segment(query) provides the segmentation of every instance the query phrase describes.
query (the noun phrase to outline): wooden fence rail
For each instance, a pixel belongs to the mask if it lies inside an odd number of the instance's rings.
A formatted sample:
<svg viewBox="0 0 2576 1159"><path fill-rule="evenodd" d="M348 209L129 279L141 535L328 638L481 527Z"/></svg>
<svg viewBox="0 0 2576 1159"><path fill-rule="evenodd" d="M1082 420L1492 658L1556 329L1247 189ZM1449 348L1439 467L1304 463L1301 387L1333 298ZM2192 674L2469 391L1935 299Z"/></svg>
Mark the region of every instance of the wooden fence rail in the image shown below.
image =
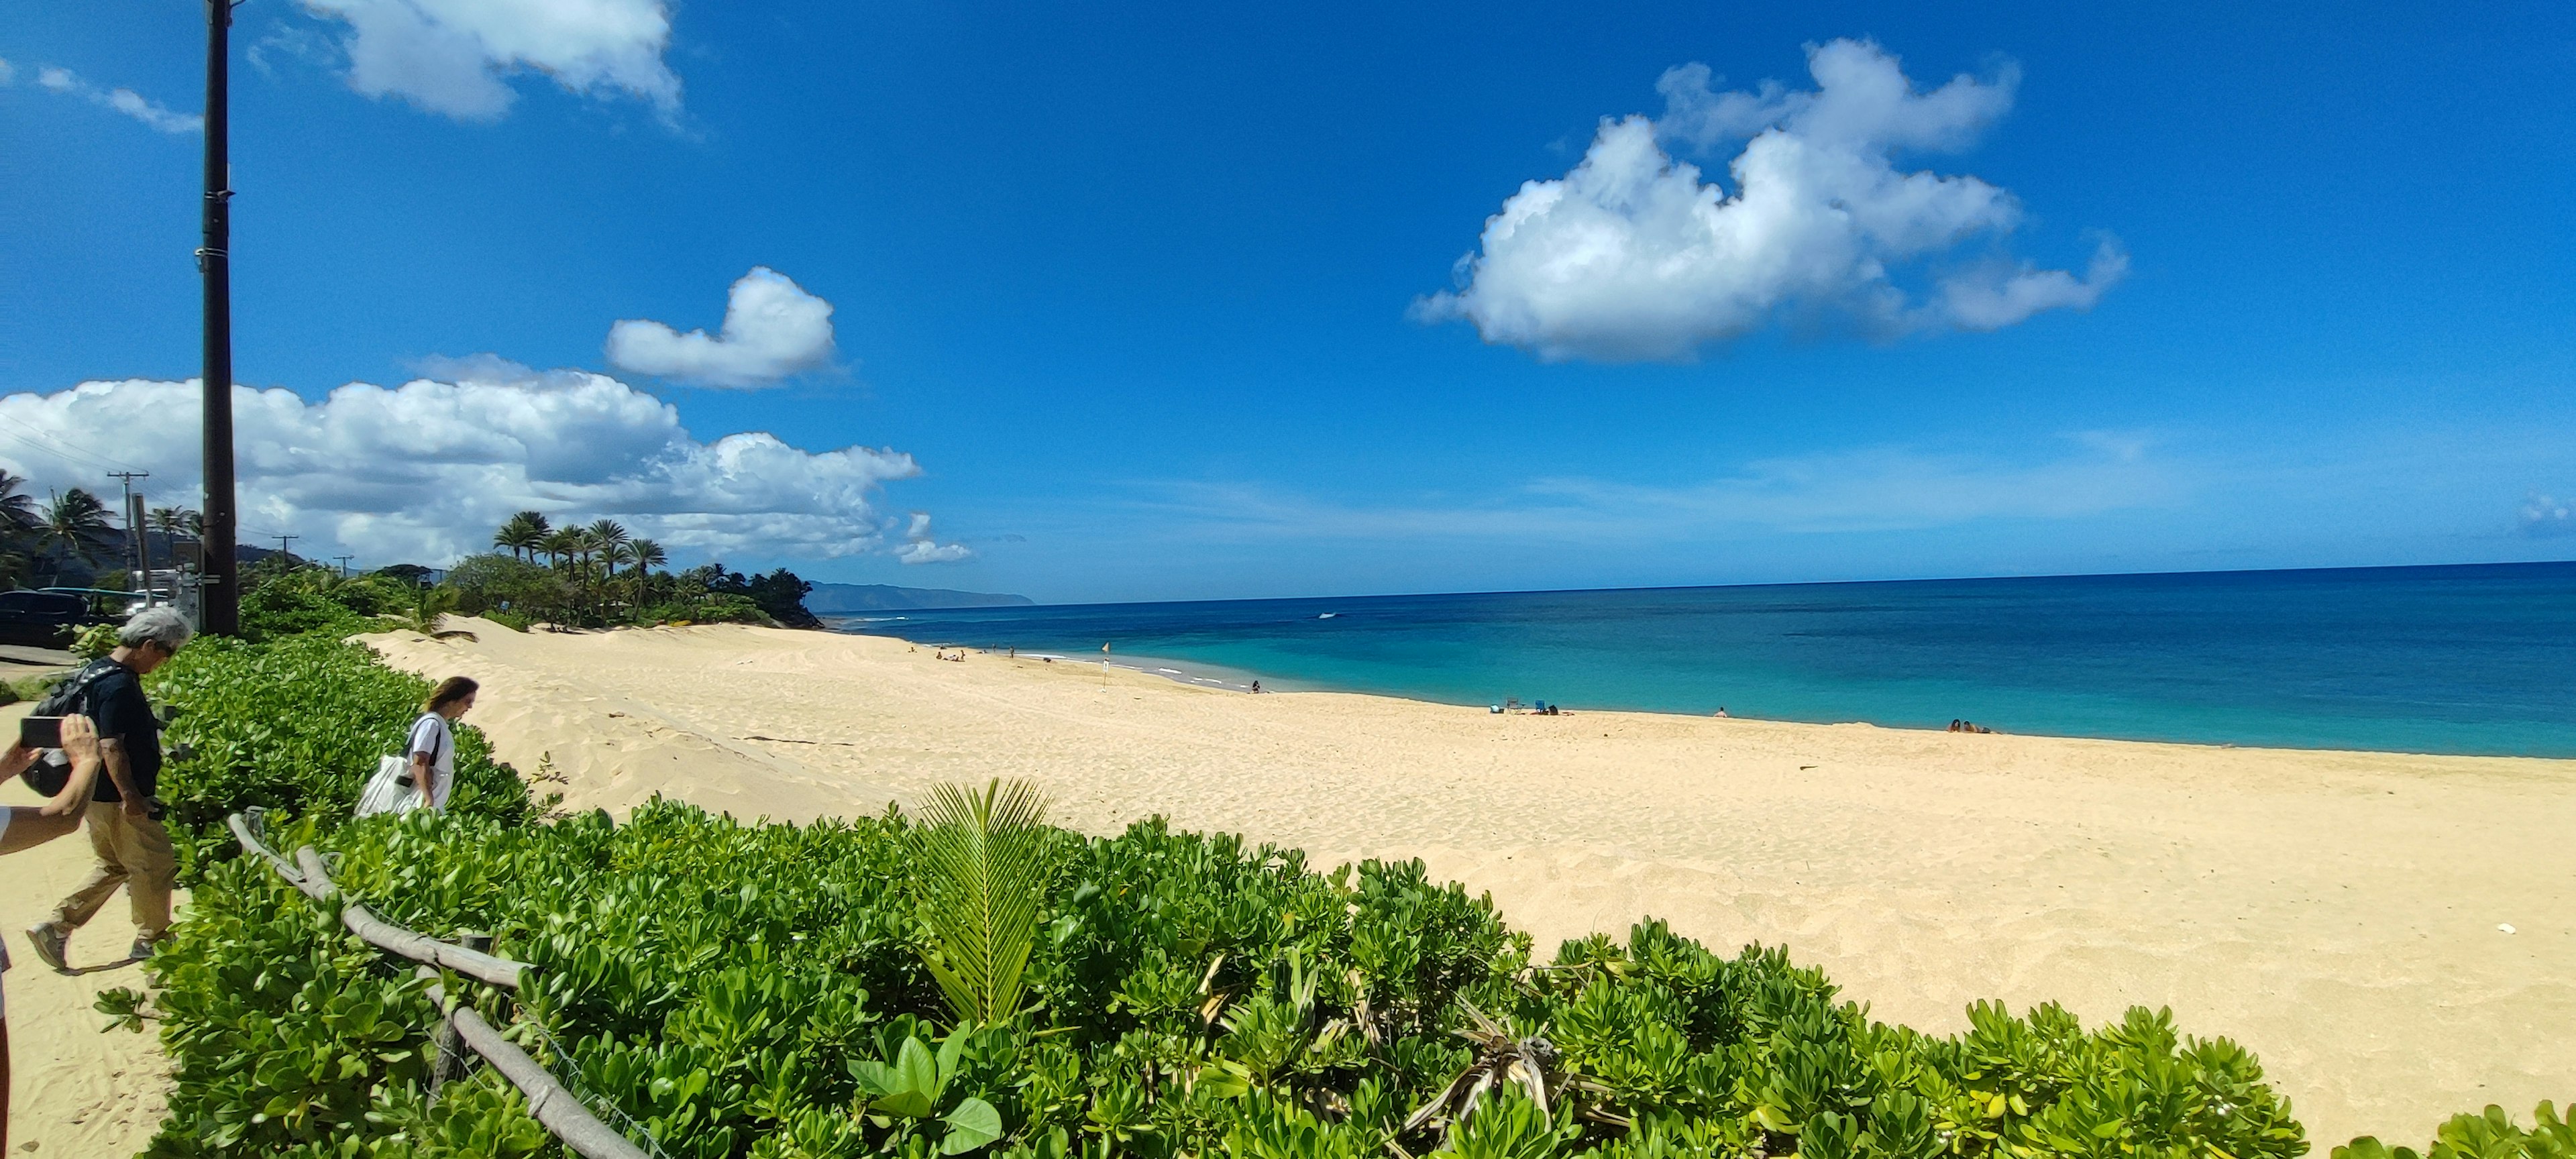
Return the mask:
<svg viewBox="0 0 2576 1159"><path fill-rule="evenodd" d="M433 939L385 921L355 901L344 901L341 907L343 924L366 943L419 964L419 975L434 980L426 991L446 1026L525 1095L531 1115L584 1159L647 1159L644 1151L599 1119L559 1080L504 1036L468 1004L450 1004L436 972L439 967L515 992L530 965ZM265 859L282 878L316 902L328 904L338 895L317 852L310 844L299 848L292 863L269 847L242 813L229 815L227 824L245 851Z"/></svg>

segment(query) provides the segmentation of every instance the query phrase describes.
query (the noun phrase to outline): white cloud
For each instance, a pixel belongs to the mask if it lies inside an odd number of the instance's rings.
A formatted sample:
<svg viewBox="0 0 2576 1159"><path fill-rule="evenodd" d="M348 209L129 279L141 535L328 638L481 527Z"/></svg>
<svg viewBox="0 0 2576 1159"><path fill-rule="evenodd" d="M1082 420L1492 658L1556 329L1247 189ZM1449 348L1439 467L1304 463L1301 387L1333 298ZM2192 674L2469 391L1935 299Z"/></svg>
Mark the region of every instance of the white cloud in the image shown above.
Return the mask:
<svg viewBox="0 0 2576 1159"><path fill-rule="evenodd" d="M812 453L756 431L701 442L682 427L675 407L609 377L581 372L532 374L497 359L457 381L417 380L393 389L353 382L314 402L288 391L236 388L237 467L245 544L273 531L299 533L298 553L319 557L350 551L366 561L442 563L486 547L493 528L514 510L533 509L580 521L612 516L681 554L811 559L918 550L921 544L873 508L882 485L920 473L910 454L858 446ZM106 469L147 469L152 503L196 506L201 485L196 382L92 381L58 393L0 397L0 466L32 478L35 487L100 486Z"/></svg>
<svg viewBox="0 0 2576 1159"><path fill-rule="evenodd" d="M2546 494L2535 492L2529 496L2522 509L2519 525L2523 535L2535 537L2552 537L2576 535L2576 505Z"/></svg>
<svg viewBox="0 0 2576 1159"><path fill-rule="evenodd" d="M893 553L899 561L907 565L959 562L973 557L974 552L962 543L938 544L931 533L931 516L924 512L913 512L906 534L906 545Z"/></svg>
<svg viewBox="0 0 2576 1159"><path fill-rule="evenodd" d="M308 12L345 21L350 30L342 45L350 63L347 78L352 89L371 97L398 96L427 110L463 120L495 120L505 115L517 96L503 77L521 68L544 72L567 91L594 97L620 92L651 103L667 121L678 116L682 84L662 59L672 37L669 10L663 0L302 0Z"/></svg>
<svg viewBox="0 0 2576 1159"><path fill-rule="evenodd" d="M15 68L6 58L0 58L0 86L6 86L14 83L15 75Z"/></svg>
<svg viewBox="0 0 2576 1159"><path fill-rule="evenodd" d="M1814 90L1790 90L1769 82L1752 91L1713 92L1705 65L1669 70L1657 85L1668 102L1664 118L1605 119L1583 160L1562 179L1526 182L1485 225L1478 250L1459 261L1461 288L1416 301L1418 319L1471 321L1487 341L1527 347L1546 359L1675 360L1794 315L1840 315L1879 335L1938 328L1998 329L2050 308L2088 308L2127 271L2125 254L2105 237L2084 276L1998 258L1928 277L1928 292L1912 293L1898 283L1911 263L1924 262L1975 235L2010 233L2022 216L2011 194L1976 177L1896 170L1894 153L1962 148L2009 108L2018 76L2008 70L1989 82L1962 75L1929 92L1918 92L1893 57L1868 42L1839 40L1809 50ZM1744 142L1729 164L1733 194L1666 149L1733 148Z"/></svg>
<svg viewBox="0 0 2576 1159"><path fill-rule="evenodd" d="M756 267L731 285L725 316L718 335L695 329L684 334L659 321L623 320L614 323L605 346L610 364L627 371L701 385L738 388L769 386L797 373L829 365L834 352L831 303L802 290L792 280L766 267Z"/></svg>
<svg viewBox="0 0 2576 1159"><path fill-rule="evenodd" d="M83 80L69 70L56 66L44 66L39 69L36 83L47 90L79 97L132 118L156 130L171 134L201 133L204 122L202 115L178 113L145 98L129 88L101 89ZM5 83L14 72L0 61L0 83Z"/></svg>

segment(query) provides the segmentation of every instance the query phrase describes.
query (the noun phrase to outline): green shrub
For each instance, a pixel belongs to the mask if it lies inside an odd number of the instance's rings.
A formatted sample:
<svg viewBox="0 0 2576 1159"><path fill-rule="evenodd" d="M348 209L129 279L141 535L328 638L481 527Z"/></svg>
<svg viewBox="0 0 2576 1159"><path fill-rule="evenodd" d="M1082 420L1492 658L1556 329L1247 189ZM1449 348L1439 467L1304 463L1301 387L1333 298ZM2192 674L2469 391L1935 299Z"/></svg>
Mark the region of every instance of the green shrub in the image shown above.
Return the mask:
<svg viewBox="0 0 2576 1159"><path fill-rule="evenodd" d="M67 670L19 678L14 681L0 681L0 695L7 698L0 703L12 703L22 701L40 701L50 694L57 685L71 673Z"/></svg>
<svg viewBox="0 0 2576 1159"><path fill-rule="evenodd" d="M223 824L227 815L255 804L287 816L310 814L327 826L348 818L379 757L398 752L429 690L428 681L383 665L369 650L320 633L255 642L202 638L183 650L149 680L153 697L174 712L163 743L174 751L160 775L159 795L167 805L183 867L192 878L207 859L231 856L237 847ZM451 810L513 823L528 818L535 807L514 771L494 763L479 729L457 726Z"/></svg>
<svg viewBox="0 0 2576 1159"><path fill-rule="evenodd" d="M264 641L305 633L325 632L340 636L368 630L369 625L359 613L322 592L318 577L324 574L311 569L266 581L248 589L239 600L241 636L252 641Z"/></svg>
<svg viewBox="0 0 2576 1159"><path fill-rule="evenodd" d="M68 648L73 654L85 660L96 659L107 655L119 646L119 625L112 623L99 623L84 628L75 635Z"/></svg>
<svg viewBox="0 0 2576 1159"><path fill-rule="evenodd" d="M563 620L570 615L574 593L564 577L555 570L506 555L484 554L463 558L449 572L444 584L458 592L458 611L504 621L524 631L530 619Z"/></svg>
<svg viewBox="0 0 2576 1159"><path fill-rule="evenodd" d="M2460 1114L2443 1125L2421 1159L2576 1159L2576 1114L2562 1120L2551 1102L2543 1101L2536 1108L2533 1128L2526 1130L2515 1124L2501 1107L2490 1104L2483 1115ZM2389 1148L2373 1137L2363 1137L2332 1151L2332 1159L2420 1159L2414 1149L2403 1147Z"/></svg>
<svg viewBox="0 0 2576 1159"><path fill-rule="evenodd" d="M440 936L468 927L494 933L497 951L538 967L515 1006L484 999L549 1064L644 1124L673 1157L785 1159L855 1154L1379 1156L1441 1148L1445 1129L1404 1125L1462 1078L1524 1058L1551 1058L1548 1111L1519 1094L1487 1095L1451 1142L1461 1155L1648 1157L1693 1155L2278 1157L2303 1154L2305 1139L2251 1057L2225 1040L2182 1039L2166 1015L2142 1010L2097 1031L2046 1005L2022 1017L1980 1005L1966 1034L1941 1039L1877 1022L1779 949L1718 956L1656 924L1568 944L1544 967L1483 899L1428 879L1419 863L1369 863L1317 875L1296 851L1173 832L1157 820L1104 840L1045 829L1048 873L1022 1015L957 1024L924 960L932 940L912 827L900 816L802 826L749 824L658 801L617 826L598 813L538 827L473 816L378 818L317 834L340 858L335 880L391 920ZM164 1042L176 1063L171 1115L153 1155L417 1155L431 1138L515 1140L525 1112L495 1090L421 1110L417 1092L428 1009L401 968L349 941L319 908L240 860L212 868L174 947L155 959Z"/></svg>
<svg viewBox="0 0 2576 1159"><path fill-rule="evenodd" d="M743 623L775 627L775 622L758 604L745 596L719 593L703 595L696 598L655 604L639 611L634 618L637 623L648 625L683 623Z"/></svg>

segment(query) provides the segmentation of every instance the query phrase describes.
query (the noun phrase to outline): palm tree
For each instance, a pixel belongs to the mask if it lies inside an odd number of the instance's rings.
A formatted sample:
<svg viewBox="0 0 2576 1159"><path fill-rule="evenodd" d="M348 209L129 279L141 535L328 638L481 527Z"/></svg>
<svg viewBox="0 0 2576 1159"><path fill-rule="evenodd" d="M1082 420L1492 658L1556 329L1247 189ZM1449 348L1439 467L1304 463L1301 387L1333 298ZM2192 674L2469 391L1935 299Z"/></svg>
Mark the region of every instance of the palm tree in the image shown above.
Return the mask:
<svg viewBox="0 0 2576 1159"><path fill-rule="evenodd" d="M552 530L549 522L543 514L532 510L517 512L502 525L493 538L494 546L509 550L515 558L522 557L532 559Z"/></svg>
<svg viewBox="0 0 2576 1159"><path fill-rule="evenodd" d="M0 469L0 533L13 535L33 532L42 521L33 498L20 490L27 484L25 478Z"/></svg>
<svg viewBox="0 0 2576 1159"><path fill-rule="evenodd" d="M73 488L57 495L44 511L35 532L35 540L39 547L64 559L95 563L115 539L115 532L102 501L85 489Z"/></svg>
<svg viewBox="0 0 2576 1159"><path fill-rule="evenodd" d="M29 565L29 554L35 550L32 539L41 521L33 497L21 492L26 482L25 478L0 469L0 583L14 588Z"/></svg>
<svg viewBox="0 0 2576 1159"><path fill-rule="evenodd" d="M576 533L568 529L552 529L542 536L534 550L541 551L549 556L550 563L560 566L577 553L580 541Z"/></svg>
<svg viewBox="0 0 2576 1159"><path fill-rule="evenodd" d="M626 544L632 539L627 529L613 520L602 518L587 526L584 530L599 550L603 551Z"/></svg>
<svg viewBox="0 0 2576 1159"><path fill-rule="evenodd" d="M635 566L634 574L639 583L646 578L653 567L667 565L668 558L664 548L654 540L637 537L628 544L629 553L628 558Z"/></svg>
<svg viewBox="0 0 2576 1159"><path fill-rule="evenodd" d="M147 515L147 525L152 530L173 538L190 537L201 537L203 529L203 516L195 510L183 507L172 506L152 509Z"/></svg>

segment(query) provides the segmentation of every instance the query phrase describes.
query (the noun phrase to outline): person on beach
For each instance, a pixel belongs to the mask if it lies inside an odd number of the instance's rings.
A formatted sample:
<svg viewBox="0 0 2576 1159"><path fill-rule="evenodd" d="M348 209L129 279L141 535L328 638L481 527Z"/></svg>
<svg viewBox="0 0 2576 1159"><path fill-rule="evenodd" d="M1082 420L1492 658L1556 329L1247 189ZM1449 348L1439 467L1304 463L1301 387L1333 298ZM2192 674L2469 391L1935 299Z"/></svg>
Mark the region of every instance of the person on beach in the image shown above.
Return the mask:
<svg viewBox="0 0 2576 1159"><path fill-rule="evenodd" d="M452 722L473 708L480 685L469 677L453 676L439 682L424 705L422 713L410 729L406 751L412 784L420 792L419 808L442 812L451 797L455 754Z"/></svg>
<svg viewBox="0 0 2576 1159"><path fill-rule="evenodd" d="M88 683L73 714L85 716L94 724L104 777L98 777L83 818L97 862L87 880L56 905L51 918L26 931L38 959L58 971L68 972L67 943L72 932L90 921L120 886L126 890L136 934L128 960L146 959L169 927L177 860L155 796L163 756L159 741L160 724L142 690L141 679L163 665L193 638L193 627L173 608L155 605L135 612L118 631L118 647L71 679Z"/></svg>
<svg viewBox="0 0 2576 1159"><path fill-rule="evenodd" d="M41 805L0 807L0 854L16 853L76 831L82 824L101 764L95 726L87 717L72 715L61 718L61 749L72 770L62 789ZM0 991L0 1154L7 1150L11 1074L4 991ZM0 782L22 775L33 766L39 751L15 744L0 759ZM11 963L4 943L0 945L0 975L4 975Z"/></svg>

